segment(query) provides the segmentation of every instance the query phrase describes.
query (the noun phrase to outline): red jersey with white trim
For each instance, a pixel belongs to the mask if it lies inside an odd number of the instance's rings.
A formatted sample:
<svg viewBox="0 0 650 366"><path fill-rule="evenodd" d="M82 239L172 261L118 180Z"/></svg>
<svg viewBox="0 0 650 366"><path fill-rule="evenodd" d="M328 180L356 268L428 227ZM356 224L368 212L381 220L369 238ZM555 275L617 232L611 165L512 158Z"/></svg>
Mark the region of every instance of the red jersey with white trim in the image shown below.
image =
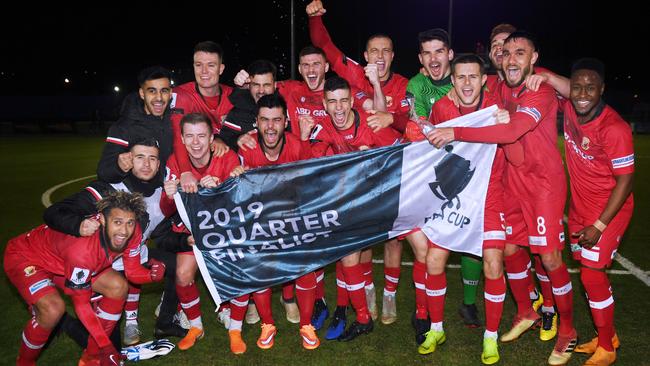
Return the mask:
<svg viewBox="0 0 650 366"><path fill-rule="evenodd" d="M196 81L192 81L173 88L172 99L170 103L170 107L172 111L171 117L174 136L173 150L178 158L178 162L182 172L191 171L191 166L182 139L180 126L180 122L183 116L190 113L201 113L205 115L210 119L214 134L218 135L222 127L222 121L234 105L230 102L229 96L232 92L232 87L223 84L219 84L220 95L212 97L207 97L200 94ZM186 153L184 157L182 153Z"/></svg>
<svg viewBox="0 0 650 366"><path fill-rule="evenodd" d="M361 110L352 109L354 116L354 122L351 127L345 130L337 130L329 119L326 124L317 126L310 137L313 155L317 157L354 151L358 151L362 147L372 148L391 145L397 142L401 139L401 133L390 127L383 128L375 132L368 126L366 121L368 114Z"/></svg>
<svg viewBox="0 0 650 366"><path fill-rule="evenodd" d="M304 81L288 80L277 82L277 89L287 103L287 110L290 123L290 132L296 136L300 137L299 115L309 115L314 118L316 125L329 117L323 106L323 91L311 91Z"/></svg>
<svg viewBox="0 0 650 366"><path fill-rule="evenodd" d="M349 82L351 86L364 92L369 96L374 95L374 89L365 75L364 67L360 65L355 61L347 57L334 45L320 16L309 17L310 36L314 45L321 48L325 51L327 59L336 73ZM381 83L381 89L386 99L387 111L393 114L394 120L391 127L403 133L408 120L409 106L406 97L406 92L408 83L408 79L396 73L390 72L389 78Z"/></svg>
<svg viewBox="0 0 650 366"><path fill-rule="evenodd" d="M312 156L309 146L309 142L304 142L292 134L288 133L284 133L283 137L284 141L278 159L274 161L269 160L261 147L262 145L261 137L258 137L258 133L251 134L257 141L256 147L252 149L247 148L246 150L240 149L239 154L242 161L242 165L252 168L273 165L277 165L302 160L310 159Z"/></svg>
<svg viewBox="0 0 650 366"><path fill-rule="evenodd" d="M616 184L615 176L634 173L634 151L631 127L622 119L620 115L609 106L604 104L596 107L600 109L592 120L582 125L578 122L577 115L571 102L567 100L563 103L564 111L564 122L565 152L570 181L571 195L570 210L576 213L587 221L595 221L603 211ZM633 196L631 193L620 210L632 211L633 205Z"/></svg>
<svg viewBox="0 0 650 366"><path fill-rule="evenodd" d="M230 150L220 157L211 156L209 163L204 167L198 168L193 165L191 167L191 171L196 177L201 178L208 175L218 178L221 182L223 182L228 179L233 169L240 165L237 155L231 150ZM181 171L176 158L176 154L173 154L167 164L170 176L166 179L179 179Z"/></svg>
<svg viewBox="0 0 650 366"><path fill-rule="evenodd" d="M537 92L533 92L523 85L513 88L508 87L506 83L500 83L496 95L500 105L510 112L510 123L477 128L463 127L455 127L454 132L457 140L472 142L502 143L507 161L504 177L505 191L517 198L533 202L566 200L566 185L562 160L557 145L557 133L556 120L558 103L555 91L546 83L542 84ZM519 142L518 153L508 154L515 146L512 142Z"/></svg>
<svg viewBox="0 0 650 366"><path fill-rule="evenodd" d="M138 225L122 253L113 253L102 242L100 236L103 232L102 227L92 235L85 237L77 237L65 234L52 229L45 225L41 225L36 228L11 240L13 253L19 253L21 257L28 259L31 263L42 268L56 276L61 276L65 278L65 293L71 295L85 293L90 297L91 293L91 281L92 277L111 267L112 262L123 255L126 274L136 266L140 268L140 244L142 237L140 226Z"/></svg>

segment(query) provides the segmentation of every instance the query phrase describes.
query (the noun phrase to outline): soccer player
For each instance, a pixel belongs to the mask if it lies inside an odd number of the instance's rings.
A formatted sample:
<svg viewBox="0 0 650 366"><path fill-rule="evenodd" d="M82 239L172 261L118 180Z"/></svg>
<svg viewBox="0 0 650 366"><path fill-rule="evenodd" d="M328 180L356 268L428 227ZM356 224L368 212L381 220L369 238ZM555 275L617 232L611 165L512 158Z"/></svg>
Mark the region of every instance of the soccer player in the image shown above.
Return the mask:
<svg viewBox="0 0 650 366"><path fill-rule="evenodd" d="M604 65L599 60L586 58L577 61L572 68L570 83L570 102L564 103L564 128L566 161L570 177L571 198L569 209L569 227L573 257L581 262L581 279L587 294L592 316L598 335L589 342L576 347L576 352L594 354L585 364L590 366L611 365L616 361L616 349L620 344L614 328L614 303L611 286L605 271L609 267L631 218L633 211L633 197L632 190L634 171L634 154L631 128L602 98L604 87Z"/></svg>
<svg viewBox="0 0 650 366"><path fill-rule="evenodd" d="M160 207L162 184L156 179L160 165L158 143L152 138L142 140L133 142L130 147L130 153L133 158L132 168L122 182L109 184L101 181L93 181L81 191L53 204L45 210L43 217L45 223L52 229L74 236L90 236L99 228L99 221L93 218L96 213L96 204L105 195L116 190L142 194L147 214L140 226L145 229L142 235L143 241L140 247L142 260L147 261L151 258L149 265L162 261L166 268L165 285L161 308L153 334L158 338L170 336L184 337L187 331L173 322L178 300L175 289L175 273L176 260L174 255L161 249L161 241L169 241L178 240L177 236L170 231L158 227L165 218ZM129 283L129 290L124 312L126 317L124 339L126 345L138 343L141 335L138 324L138 313L140 290L139 286ZM65 317L61 327L84 348L88 336L87 331L76 319ZM117 271L124 271L123 261L119 259L111 265ZM146 241L151 238L158 244L158 248L147 248Z"/></svg>
<svg viewBox="0 0 650 366"><path fill-rule="evenodd" d="M483 269L485 276L485 304L486 324L481 359L484 364L493 364L499 361L497 334L506 293L506 286L503 274L503 250L505 246L505 225L503 209L503 191L502 176L505 165L505 158L501 148L497 148L493 164L485 203L483 253ZM487 80L482 60L477 55L463 55L453 61L451 79L460 104L457 108L451 99L443 98L434 104L431 111L430 120L434 125L497 104L496 98L482 88ZM446 339L443 324L444 305L446 289L445 265L449 256L449 250L430 242L426 257L427 268L426 283L427 304L431 321L430 330L426 335L426 339L418 348L418 353L425 354L434 352L437 345L443 343ZM506 123L509 119L509 113L500 109L496 116L499 123ZM416 124L410 120L408 124ZM421 139L425 137L420 133Z"/></svg>
<svg viewBox="0 0 650 366"><path fill-rule="evenodd" d="M132 166L132 157L129 151L129 144L147 138L153 138L159 142L159 157L163 165L172 152L173 133L170 120L171 80L171 72L159 66L153 66L143 70L138 74L139 92L128 96L124 103L120 119L109 129L105 145L97 169L97 175L99 180L109 183L119 183L127 176ZM159 182L164 178L160 173Z"/></svg>
<svg viewBox="0 0 650 366"><path fill-rule="evenodd" d="M177 192L181 171L178 156L183 154L189 157L191 172L194 176L200 177L199 184L204 187L209 188L215 187L230 177L232 173L239 165L237 157L231 150L219 157L214 156L210 150L213 145L214 136L211 123L208 117L201 113L189 113L182 118L180 124L185 152L174 152L168 163L169 176L164 185L166 196L163 202L163 210L168 216L176 210L172 197ZM196 341L204 336L200 303L199 290L194 280L198 267L195 257L190 247L186 245L178 253L176 257L176 290L183 310L189 319L191 326L187 334L177 345L180 350L186 350L192 347ZM189 239L188 244L193 246L193 239Z"/></svg>
<svg viewBox="0 0 650 366"><path fill-rule="evenodd" d="M300 141L295 135L284 132L288 125L286 103L280 95L275 93L263 96L258 100L257 131L250 135L258 142L254 148L243 149L239 152L243 165L247 168L255 168L265 166L282 164L312 158L309 143ZM299 314L300 334L304 348L310 350L318 348L320 341L311 322L314 306L316 283L316 276L313 272L296 279L295 283ZM277 332L271 310L271 289L266 288L252 294L262 321L261 332L256 345L263 350L273 348L275 336ZM229 333L231 351L236 354L241 354L245 352L247 347L241 337L242 323L250 295L246 294L231 300L231 320Z"/></svg>
<svg viewBox="0 0 650 366"><path fill-rule="evenodd" d="M218 135L222 127L222 120L232 107L229 96L232 92L232 87L219 83L220 77L225 67L222 46L212 41L203 41L195 45L193 55L193 67L195 80L178 86L173 89L171 105L172 111L171 117L174 134L174 152L180 152L176 155L181 169L180 181L184 191L190 193L197 192L198 178L191 174L191 165L186 154L180 153L185 151L180 125L180 121L184 115L191 113L202 113L209 117L212 126L212 130ZM228 150L228 146L216 137L214 145L214 155L221 156Z"/></svg>
<svg viewBox="0 0 650 366"><path fill-rule="evenodd" d="M400 133L389 127L374 131L366 124L365 112L354 109L350 86L347 81L339 77L328 78L325 84L325 91L323 103L331 120L327 124L315 126L307 121L301 121L301 141L312 141L311 150L315 156L323 156L367 149L391 144L400 140ZM360 262L361 252L356 252L343 258L337 266L337 306L332 323L325 338L349 341L362 334L369 333L373 328L373 321L370 315L366 299L364 274ZM357 314L357 319L346 330L346 308L348 301L348 295Z"/></svg>
<svg viewBox="0 0 650 366"><path fill-rule="evenodd" d="M53 230L46 225L42 225L9 241L5 250L4 267L9 279L28 304L34 315L23 329L22 340L16 365L34 365L53 328L65 312L65 303L54 286L60 287L71 298L76 314L90 333L88 344L79 363L95 363L105 365L119 365L121 356L111 343L109 336L120 317L128 289L127 280L111 268L111 263L119 256L123 256L126 278L135 283L145 283L162 279L165 266L157 266L149 270L140 265L140 254L141 230L138 223L147 213L141 195L117 191L104 197L97 205L99 228L90 236L75 237ZM94 291L104 295L94 309L90 300Z"/></svg>
<svg viewBox="0 0 650 366"><path fill-rule="evenodd" d="M546 84L541 84L538 92L527 88L524 83L527 76L532 74L534 65L538 58L534 37L526 32L518 31L511 34L504 42L502 65L506 80L497 90L499 102L510 112L510 123L478 128L439 128L429 133L427 137L430 142L439 147L455 140L472 142L503 143L507 162L504 175L506 220L513 230L508 233L504 254L505 267L511 289L517 303L518 311L511 330L499 338L504 342L513 341L539 321L539 316L532 307L528 291L529 280L527 273L528 255L519 246L528 246L532 253L540 256L551 285L559 315L559 326L556 344L547 362L552 365L564 365L570 358L577 341L577 333L573 325L573 295L570 277L561 255L564 243L564 230L562 222L566 191L562 159L556 145L557 131L555 123L558 105L554 89ZM511 144L519 141L520 147Z"/></svg>

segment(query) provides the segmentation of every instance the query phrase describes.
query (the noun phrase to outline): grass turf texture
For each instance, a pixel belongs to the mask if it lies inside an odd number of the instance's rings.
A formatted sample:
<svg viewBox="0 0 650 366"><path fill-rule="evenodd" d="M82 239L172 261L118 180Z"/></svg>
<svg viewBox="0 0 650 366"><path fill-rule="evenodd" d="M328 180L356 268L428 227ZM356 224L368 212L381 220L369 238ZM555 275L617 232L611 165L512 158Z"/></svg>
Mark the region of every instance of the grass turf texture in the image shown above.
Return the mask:
<svg viewBox="0 0 650 366"><path fill-rule="evenodd" d="M143 362L158 365L236 365L240 364L371 365L439 364L444 365L479 365L483 329L468 329L463 326L457 314L457 308L462 300L460 270L448 269L448 288L445 312L447 339L432 355L422 356L418 354L410 319L414 306L414 293L411 273L412 267L403 266L397 298L398 320L388 327L377 321L374 332L348 343L324 340L324 329L319 332L321 347L313 352L302 349L297 325L287 323L278 298L281 292L274 291L272 304L278 331L274 348L264 351L254 345L260 331L259 325L244 325L243 337L249 348L244 355L236 356L230 353L227 332L216 320L213 303L204 286L200 285L206 337L188 351L175 350L166 357ZM0 138L0 166L3 172L0 184L4 192L0 199L0 247L3 251L9 239L40 224L43 208L40 195L49 188L66 181L93 174L104 140L99 137L59 136L20 136ZM616 301L616 323L622 346L618 354L618 365L650 365L650 349L647 345L650 326L648 307L650 303L650 288L631 275L610 275ZM650 239L650 226L645 224L650 218L650 194L646 186L650 179L650 136L635 136L636 162L635 214L619 252L644 270L648 269L650 254L645 248ZM0 275L0 302L3 316L0 325L0 365L13 365L20 344L21 330L29 318L25 304L1 270ZM510 344L500 344L501 365L544 365L555 341L542 343L536 331L527 333L519 340ZM76 365L82 350L66 336L56 338L38 360L41 365ZM573 273L575 320L581 341L588 340L595 335L579 277ZM140 324L144 341L152 338L154 320L153 311L159 300L161 285L144 286L140 308ZM331 312L335 303L334 268L331 264L326 271L327 298ZM512 298L508 293L500 333L509 330L515 306ZM85 182L76 182L55 191L51 197L54 202L82 188ZM383 285L383 265L373 267L378 301L381 309L381 289ZM482 321L484 316L481 281L477 303ZM588 357L576 354L569 364L582 364ZM403 261L413 261L410 251L405 244ZM382 258L382 245L375 248L375 258ZM459 263L459 257L453 254L449 263ZM569 260L568 267L575 268L577 264ZM348 311L348 319L354 319L353 312ZM613 269L624 269L615 263Z"/></svg>

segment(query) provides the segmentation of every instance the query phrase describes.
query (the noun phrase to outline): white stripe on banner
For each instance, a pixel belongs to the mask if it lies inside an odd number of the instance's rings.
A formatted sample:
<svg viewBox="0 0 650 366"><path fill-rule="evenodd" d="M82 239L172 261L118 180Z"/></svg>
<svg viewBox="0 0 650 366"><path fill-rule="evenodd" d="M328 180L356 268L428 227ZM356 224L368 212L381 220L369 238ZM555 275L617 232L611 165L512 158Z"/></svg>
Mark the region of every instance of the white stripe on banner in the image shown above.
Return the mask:
<svg viewBox="0 0 650 366"><path fill-rule="evenodd" d="M598 302L589 300L589 304L590 308L595 309L604 309L614 303L614 299L611 295L608 299L601 301Z"/></svg>
<svg viewBox="0 0 650 366"><path fill-rule="evenodd" d="M420 220L422 230L431 241L448 250L482 256L482 248L484 233L483 219L487 186L497 145L489 144L454 142L432 154L434 148L426 140L406 147L403 152L402 177L400 196L399 216L394 225L393 236L403 222ZM493 106L446 122L439 127L463 126L468 127L480 127L494 124L493 114L497 107ZM440 173L443 169L446 173L438 177L435 169Z"/></svg>

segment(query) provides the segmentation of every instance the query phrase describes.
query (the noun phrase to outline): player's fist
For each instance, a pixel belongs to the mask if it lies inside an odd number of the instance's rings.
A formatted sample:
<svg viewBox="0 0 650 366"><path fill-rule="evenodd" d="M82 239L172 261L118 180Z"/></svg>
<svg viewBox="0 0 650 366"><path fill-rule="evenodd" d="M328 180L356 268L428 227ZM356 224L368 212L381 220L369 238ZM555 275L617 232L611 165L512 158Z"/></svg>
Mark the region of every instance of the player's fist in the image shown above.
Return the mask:
<svg viewBox="0 0 650 366"><path fill-rule="evenodd" d="M132 155L130 152L126 152L118 155L118 164L119 168L124 172L127 172L131 170L133 166L133 162Z"/></svg>
<svg viewBox="0 0 650 366"><path fill-rule="evenodd" d="M180 177L180 183L182 188L184 192L189 193L196 193L198 190L197 184L198 182L197 180L191 172L183 172Z"/></svg>
<svg viewBox="0 0 650 366"><path fill-rule="evenodd" d="M246 167L239 165L232 170L230 174L231 177L236 177L242 174L247 170L248 170L248 167Z"/></svg>
<svg viewBox="0 0 650 366"><path fill-rule="evenodd" d="M110 345L99 349L99 361L100 366L118 366L122 365L122 355L116 350L112 344Z"/></svg>
<svg viewBox="0 0 650 366"><path fill-rule="evenodd" d="M169 199L172 199L173 197L176 193L178 189L177 188L179 181L180 180L174 179L172 180L168 180L164 182L164 189L165 193Z"/></svg>
<svg viewBox="0 0 650 366"><path fill-rule="evenodd" d="M205 187L206 188L213 188L220 184L220 180L216 177L209 175L205 175L207 176L202 177L200 181L201 186Z"/></svg>
<svg viewBox="0 0 650 366"><path fill-rule="evenodd" d="M240 87L244 87L245 85L250 83L250 76L246 70L243 69L238 72L233 81L236 86Z"/></svg>
<svg viewBox="0 0 650 366"><path fill-rule="evenodd" d="M497 125L498 124L506 124L510 122L510 118L508 110L502 109L498 109L498 110L494 112L493 116L495 117Z"/></svg>
<svg viewBox="0 0 650 366"><path fill-rule="evenodd" d="M314 1L313 1L307 5L306 9L306 13L310 16L322 16L326 11L324 7L323 6L322 1L318 0Z"/></svg>
<svg viewBox="0 0 650 366"><path fill-rule="evenodd" d="M379 82L379 77L377 64L367 64L364 69L365 73L365 75L373 86L379 85L380 81Z"/></svg>
<svg viewBox="0 0 650 366"><path fill-rule="evenodd" d="M151 279L153 282L157 282L163 279L165 271L165 267L166 268L164 263L155 259L150 259L148 263L149 263L150 267L150 275Z"/></svg>
<svg viewBox="0 0 650 366"><path fill-rule="evenodd" d="M88 218L86 219L85 219L81 222L79 232L82 237L86 236L90 236L96 232L100 225L99 221L93 218Z"/></svg>
<svg viewBox="0 0 650 366"><path fill-rule="evenodd" d="M299 117L300 132L300 136L302 141L306 141L310 139L309 138L311 134L311 132L315 125L315 122L312 116L305 114L301 114Z"/></svg>

